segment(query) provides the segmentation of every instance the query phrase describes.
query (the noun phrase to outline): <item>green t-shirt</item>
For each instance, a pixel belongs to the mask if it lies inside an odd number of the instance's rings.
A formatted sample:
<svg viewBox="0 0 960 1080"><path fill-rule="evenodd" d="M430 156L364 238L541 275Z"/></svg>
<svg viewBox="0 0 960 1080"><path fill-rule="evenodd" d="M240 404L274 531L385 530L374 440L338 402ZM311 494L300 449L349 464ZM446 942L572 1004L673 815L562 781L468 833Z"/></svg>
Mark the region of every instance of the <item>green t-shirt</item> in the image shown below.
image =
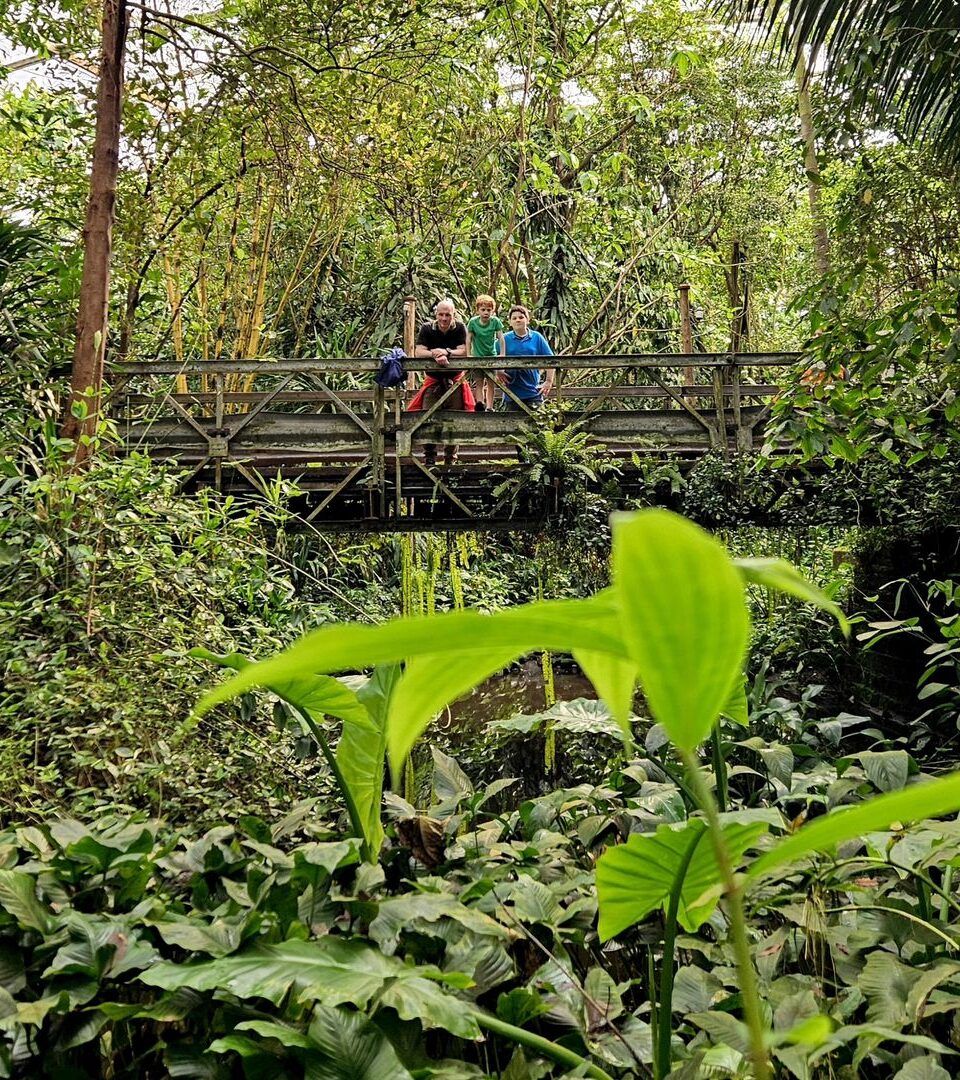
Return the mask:
<svg viewBox="0 0 960 1080"><path fill-rule="evenodd" d="M497 316L493 315L485 327L478 316L471 317L467 325L467 330L472 336L472 342L471 355L478 357L493 357L499 355L497 345L497 333L503 330L503 324Z"/></svg>

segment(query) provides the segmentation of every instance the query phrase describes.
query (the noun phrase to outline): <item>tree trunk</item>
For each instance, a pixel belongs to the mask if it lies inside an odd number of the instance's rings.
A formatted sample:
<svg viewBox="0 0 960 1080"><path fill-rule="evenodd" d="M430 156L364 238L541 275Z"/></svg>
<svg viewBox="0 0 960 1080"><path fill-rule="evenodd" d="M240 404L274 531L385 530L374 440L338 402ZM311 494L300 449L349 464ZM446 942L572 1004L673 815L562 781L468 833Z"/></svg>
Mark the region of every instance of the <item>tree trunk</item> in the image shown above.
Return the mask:
<svg viewBox="0 0 960 1080"><path fill-rule="evenodd" d="M81 462L89 455L89 440L96 432L101 396L108 321L108 306L113 226L117 186L125 41L128 27L128 15L125 0L104 0L102 20L102 50L97 96L96 129L83 240L84 251L76 337L71 379L69 410L63 424L62 435L77 440L76 459Z"/></svg>
<svg viewBox="0 0 960 1080"><path fill-rule="evenodd" d="M820 203L820 174L816 151L811 101L809 90L809 75L802 47L797 56L796 76L798 86L799 114L804 150L804 164L808 186L808 195L814 242L815 263L818 274L824 275L830 272L829 240Z"/></svg>

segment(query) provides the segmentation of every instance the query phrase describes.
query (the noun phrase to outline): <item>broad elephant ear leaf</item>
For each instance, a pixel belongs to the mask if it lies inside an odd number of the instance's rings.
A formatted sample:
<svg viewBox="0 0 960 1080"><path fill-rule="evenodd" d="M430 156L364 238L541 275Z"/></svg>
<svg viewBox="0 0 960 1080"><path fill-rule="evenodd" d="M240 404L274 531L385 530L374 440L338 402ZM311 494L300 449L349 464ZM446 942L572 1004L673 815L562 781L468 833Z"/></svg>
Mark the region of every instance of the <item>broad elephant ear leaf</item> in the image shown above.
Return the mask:
<svg viewBox="0 0 960 1080"><path fill-rule="evenodd" d="M309 941L289 940L275 944L262 944L228 956L200 963L182 964L166 961L155 964L137 976L146 984L172 990L188 987L200 991L225 990L240 998L263 998L278 1006L292 989L300 1001L336 1006L347 1003L362 1010L392 979L427 978L454 983L464 978L454 973L446 975L431 967L414 967L393 956L388 956L362 940L329 936Z"/></svg>
<svg viewBox="0 0 960 1080"><path fill-rule="evenodd" d="M266 688L296 708L303 710L315 719L327 715L343 720L363 721L366 711L354 691L332 676L307 672L255 682L251 684ZM239 672L247 672L259 668L260 664L239 653L217 654L201 647L190 649L188 655ZM225 700L243 691L238 690L219 700ZM232 688L237 679L223 685Z"/></svg>
<svg viewBox="0 0 960 1080"><path fill-rule="evenodd" d="M681 750L692 751L707 735L731 696L740 674L749 634L749 622L742 579L722 545L698 526L668 511L652 510L613 516L613 588L620 611L619 630L638 669L641 684L654 717Z"/></svg>
<svg viewBox="0 0 960 1080"><path fill-rule="evenodd" d="M599 932L601 940L606 940L647 917L654 910L667 908L672 892L680 888L677 921L689 932L694 932L715 910L722 894L722 881L713 846L706 834L706 823L694 817L678 829L663 824L652 834L632 834L625 843L609 849L597 860L596 877L599 906ZM745 853L768 830L765 821L742 824L731 822L724 825L723 834L732 861L739 862Z"/></svg>

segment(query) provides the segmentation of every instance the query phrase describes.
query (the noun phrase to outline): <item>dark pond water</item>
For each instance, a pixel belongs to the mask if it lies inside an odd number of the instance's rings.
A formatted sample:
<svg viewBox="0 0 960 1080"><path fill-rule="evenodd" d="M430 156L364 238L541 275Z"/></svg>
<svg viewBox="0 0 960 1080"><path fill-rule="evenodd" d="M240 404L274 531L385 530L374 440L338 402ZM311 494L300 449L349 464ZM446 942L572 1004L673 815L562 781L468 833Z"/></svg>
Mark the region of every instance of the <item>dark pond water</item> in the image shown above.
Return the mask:
<svg viewBox="0 0 960 1080"><path fill-rule="evenodd" d="M452 705L438 721L438 726L452 736L458 733L463 736L474 735L490 722L509 718L518 714L534 714L544 711L546 707L543 676L539 660L529 660L507 673L495 676L473 690L469 695ZM558 701L568 701L580 698L596 699L597 695L588 679L577 669L568 670L554 666L555 695Z"/></svg>

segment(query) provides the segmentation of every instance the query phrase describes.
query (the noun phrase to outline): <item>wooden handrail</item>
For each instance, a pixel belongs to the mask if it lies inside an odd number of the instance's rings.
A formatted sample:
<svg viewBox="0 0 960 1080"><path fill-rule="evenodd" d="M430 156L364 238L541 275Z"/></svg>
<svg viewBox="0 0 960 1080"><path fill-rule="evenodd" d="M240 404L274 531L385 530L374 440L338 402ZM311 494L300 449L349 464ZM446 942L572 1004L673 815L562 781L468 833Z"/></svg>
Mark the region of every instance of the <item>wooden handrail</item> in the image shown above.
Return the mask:
<svg viewBox="0 0 960 1080"><path fill-rule="evenodd" d="M654 384L625 385L614 387L592 387L566 384L563 389L563 399L592 399L603 397L614 399L653 398L669 398L668 390ZM330 400L322 391L299 390L279 392L270 399L278 403L313 403ZM739 389L741 397L770 397L782 391L778 384L764 383L760 384L741 384ZM184 404L212 405L218 400L215 392L170 393L172 399ZM224 392L221 400L226 404L256 404L265 396L263 391ZM713 398L715 392L712 384L697 384L677 387L688 397ZM338 397L345 401L369 402L374 400L376 392L372 389L338 391ZM124 400L131 405L148 405L156 401L156 394L126 394ZM725 394L733 394L733 384L724 384L722 388Z"/></svg>
<svg viewBox="0 0 960 1080"><path fill-rule="evenodd" d="M551 366L566 370L695 367L710 369L733 366L740 368L790 366L799 361L801 354L794 352L776 353L727 353L600 355L559 355L552 357L508 357L492 359L458 358L451 363L452 370L483 370L495 367L499 370L518 370ZM377 372L381 359L373 357L350 358L258 359L170 362L142 362L107 365L111 374L122 376L149 375L284 374L315 371L363 374ZM431 359L411 357L403 361L407 372L444 372Z"/></svg>

